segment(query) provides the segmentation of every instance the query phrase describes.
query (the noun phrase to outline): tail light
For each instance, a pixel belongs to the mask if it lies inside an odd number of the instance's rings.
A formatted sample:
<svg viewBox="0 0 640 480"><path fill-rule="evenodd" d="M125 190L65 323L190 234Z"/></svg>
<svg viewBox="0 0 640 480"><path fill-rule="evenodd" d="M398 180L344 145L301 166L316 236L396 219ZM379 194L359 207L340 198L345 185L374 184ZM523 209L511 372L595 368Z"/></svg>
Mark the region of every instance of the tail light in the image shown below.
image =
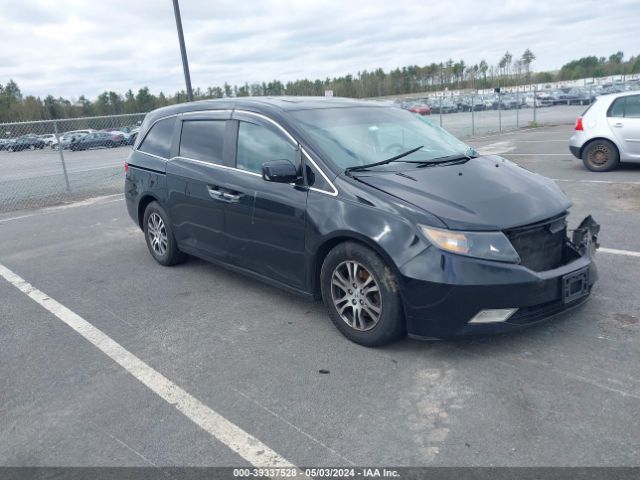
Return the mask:
<svg viewBox="0 0 640 480"><path fill-rule="evenodd" d="M577 131L582 131L584 130L583 125L582 116L579 116L576 121L574 130L575 129Z"/></svg>
<svg viewBox="0 0 640 480"><path fill-rule="evenodd" d="M129 165L126 161L124 164L124 168L125 174L127 174L129 170Z"/></svg>

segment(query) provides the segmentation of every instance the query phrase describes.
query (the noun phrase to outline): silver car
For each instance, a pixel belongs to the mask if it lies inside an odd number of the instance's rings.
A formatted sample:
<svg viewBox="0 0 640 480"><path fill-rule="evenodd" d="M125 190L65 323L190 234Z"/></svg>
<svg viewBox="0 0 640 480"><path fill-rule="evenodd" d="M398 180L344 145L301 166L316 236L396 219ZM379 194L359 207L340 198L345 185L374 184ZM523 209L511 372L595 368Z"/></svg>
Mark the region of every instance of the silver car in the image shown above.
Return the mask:
<svg viewBox="0 0 640 480"><path fill-rule="evenodd" d="M634 91L601 96L576 120L575 131L570 140L569 148L572 154L583 161L585 167L592 171L607 171L615 168L619 162L640 162L640 91Z"/></svg>

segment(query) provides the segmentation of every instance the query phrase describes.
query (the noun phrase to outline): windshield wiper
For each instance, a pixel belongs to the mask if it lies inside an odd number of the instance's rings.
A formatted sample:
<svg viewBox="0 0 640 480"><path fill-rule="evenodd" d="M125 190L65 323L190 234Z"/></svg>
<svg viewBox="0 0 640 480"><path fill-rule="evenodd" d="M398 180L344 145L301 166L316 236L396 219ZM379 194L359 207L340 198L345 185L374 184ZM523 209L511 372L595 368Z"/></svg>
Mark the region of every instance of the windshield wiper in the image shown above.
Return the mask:
<svg viewBox="0 0 640 480"><path fill-rule="evenodd" d="M373 167L388 164L411 154L419 150L425 146L421 145L392 157L381 161L368 164L348 167L344 170L346 174L353 171L359 171L367 169Z"/></svg>
<svg viewBox="0 0 640 480"><path fill-rule="evenodd" d="M407 163L419 163L420 167L425 166L434 165L438 164L439 165L444 164L455 163L463 161L465 162L475 157L462 153L456 154L439 157L434 158L429 160L417 161L407 161Z"/></svg>

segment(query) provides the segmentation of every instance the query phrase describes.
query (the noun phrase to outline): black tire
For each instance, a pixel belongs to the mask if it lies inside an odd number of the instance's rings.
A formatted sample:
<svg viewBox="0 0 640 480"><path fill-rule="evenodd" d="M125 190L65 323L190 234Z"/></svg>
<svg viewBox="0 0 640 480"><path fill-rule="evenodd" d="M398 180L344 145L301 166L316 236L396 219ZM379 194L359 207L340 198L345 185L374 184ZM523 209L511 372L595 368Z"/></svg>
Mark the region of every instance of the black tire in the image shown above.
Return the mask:
<svg viewBox="0 0 640 480"><path fill-rule="evenodd" d="M146 208L143 219L143 228L148 249L154 259L162 265L169 266L177 264L183 261L185 257L183 253L179 251L175 238L172 231L171 223L167 214L158 202L153 201ZM166 235L166 246L164 252L160 251L152 245L153 241L153 236L152 232L153 228L150 224L150 219L153 215L157 215L162 221L165 237Z"/></svg>
<svg viewBox="0 0 640 480"><path fill-rule="evenodd" d="M584 166L591 171L598 172L602 172L609 171L617 167L619 163L619 154L615 145L610 141L603 139L598 139L591 142L583 149L582 158Z"/></svg>
<svg viewBox="0 0 640 480"><path fill-rule="evenodd" d="M322 296L330 317L337 329L351 341L369 347L381 346L392 342L404 335L406 329L401 299L398 290L398 284L395 274L382 258L370 249L358 243L349 241L337 245L328 253L322 265L320 277ZM354 261L360 267L354 272L360 287L367 284L371 290L370 275L378 288L377 293L363 293L366 289L354 289L353 294L355 296L341 304L346 320L339 312L333 297L338 297L337 302L343 301L348 292L333 284L334 273L337 274ZM377 321L365 311L365 313L356 314L355 310L359 308L362 312L373 304L380 312ZM351 322L362 328L355 328L347 321L359 315L359 323ZM358 307L358 302L363 305L363 298L367 307ZM344 309L351 309L351 316Z"/></svg>

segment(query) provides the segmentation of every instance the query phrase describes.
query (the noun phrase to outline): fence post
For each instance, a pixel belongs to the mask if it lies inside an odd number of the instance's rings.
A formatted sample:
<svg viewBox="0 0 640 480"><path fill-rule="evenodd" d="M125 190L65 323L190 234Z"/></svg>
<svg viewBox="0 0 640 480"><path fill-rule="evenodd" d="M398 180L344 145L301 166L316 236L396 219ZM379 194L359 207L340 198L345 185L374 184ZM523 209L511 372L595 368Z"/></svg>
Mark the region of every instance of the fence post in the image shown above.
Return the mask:
<svg viewBox="0 0 640 480"><path fill-rule="evenodd" d="M56 137L58 149L64 175L67 191L71 194L71 190L68 175L64 158L63 150L58 130L57 121L54 121L54 132Z"/></svg>
<svg viewBox="0 0 640 480"><path fill-rule="evenodd" d="M443 97L441 95L439 102L440 107L439 108L439 123L442 128L442 101Z"/></svg>
<svg viewBox="0 0 640 480"><path fill-rule="evenodd" d="M502 132L501 113L501 93L499 90L498 95L498 104L499 128L499 132Z"/></svg>
<svg viewBox="0 0 640 480"><path fill-rule="evenodd" d="M519 92L520 91L516 90L516 99L517 103L516 116L516 128L519 128L519 117L520 103Z"/></svg>
<svg viewBox="0 0 640 480"><path fill-rule="evenodd" d="M537 122L537 115L536 117L537 111L537 95L536 90L534 87L533 94L533 124L535 125Z"/></svg>
<svg viewBox="0 0 640 480"><path fill-rule="evenodd" d="M474 109L475 111L474 104L475 96L473 93L471 96L471 132L473 137L475 134L475 126Z"/></svg>

